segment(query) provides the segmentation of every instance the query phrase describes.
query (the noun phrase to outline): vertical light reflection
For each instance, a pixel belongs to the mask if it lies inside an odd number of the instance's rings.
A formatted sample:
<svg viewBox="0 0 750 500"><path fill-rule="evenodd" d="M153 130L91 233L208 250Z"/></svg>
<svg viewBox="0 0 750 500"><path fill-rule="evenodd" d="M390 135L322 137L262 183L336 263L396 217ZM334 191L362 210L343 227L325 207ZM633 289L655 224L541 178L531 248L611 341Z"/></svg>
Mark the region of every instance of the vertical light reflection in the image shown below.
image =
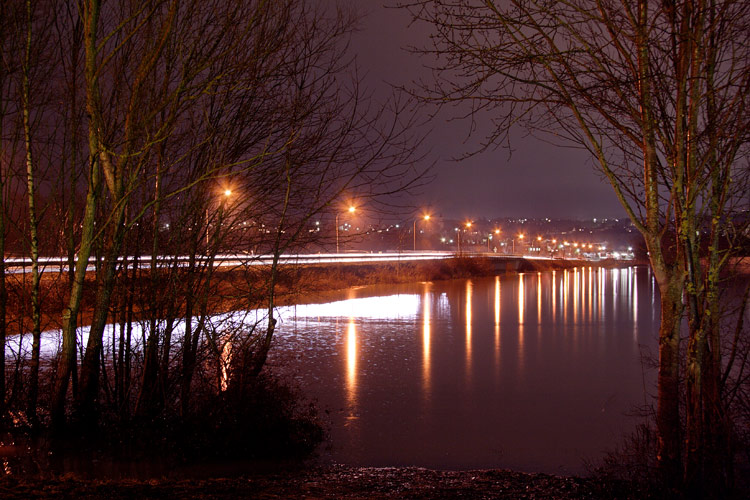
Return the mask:
<svg viewBox="0 0 750 500"><path fill-rule="evenodd" d="M632 295L633 274L633 266L629 267L627 271L628 277L628 294L629 300Z"/></svg>
<svg viewBox="0 0 750 500"><path fill-rule="evenodd" d="M563 323L567 323L567 319L569 287L569 272L566 268L564 271L562 292L563 304L562 303L563 311Z"/></svg>
<svg viewBox="0 0 750 500"><path fill-rule="evenodd" d="M472 345L472 284L471 280L467 280L466 287L466 353L467 370L471 372Z"/></svg>
<svg viewBox="0 0 750 500"><path fill-rule="evenodd" d="M525 296L524 283L524 277L523 273L519 274L518 299L518 318L519 324L524 324L524 305L525 307L524 300Z"/></svg>
<svg viewBox="0 0 750 500"><path fill-rule="evenodd" d="M354 318L350 318L348 323L346 347L347 353L347 398L351 412L354 412L354 408L356 404L357 364L357 344L356 327Z"/></svg>
<svg viewBox="0 0 750 500"><path fill-rule="evenodd" d="M579 288L579 273L577 268L578 267L574 268L573 289L573 322L575 325L578 321L578 310Z"/></svg>
<svg viewBox="0 0 750 500"><path fill-rule="evenodd" d="M501 296L501 292L500 277L496 275L495 280L494 311L495 319L494 323L495 347L495 357L496 367L499 367L500 343L500 318Z"/></svg>
<svg viewBox="0 0 750 500"><path fill-rule="evenodd" d="M525 297L524 282L524 275L519 273L518 298L518 328L519 360L520 364L523 364L524 338L524 309L525 305L524 302Z"/></svg>
<svg viewBox="0 0 750 500"><path fill-rule="evenodd" d="M542 304L542 294L541 277L541 273L538 271L537 278L537 317L538 324L541 324ZM538 330L541 332L541 329Z"/></svg>
<svg viewBox="0 0 750 500"><path fill-rule="evenodd" d="M593 282L592 267L589 267L588 270L588 317L590 322L593 317L593 308L594 310L593 302L594 298L593 291Z"/></svg>
<svg viewBox="0 0 750 500"><path fill-rule="evenodd" d="M634 326L633 331L634 340L637 340L638 326L638 282L634 275L633 286L632 311L633 311L633 322Z"/></svg>
<svg viewBox="0 0 750 500"><path fill-rule="evenodd" d="M552 272L552 322L555 323L556 319L556 274L554 270Z"/></svg>
<svg viewBox="0 0 750 500"><path fill-rule="evenodd" d="M428 283L425 287L425 292L423 295L423 373L423 379L425 394L428 394L430 386L431 370L431 355L430 351L431 347L431 304L430 302L431 296L428 290Z"/></svg>
<svg viewBox="0 0 750 500"><path fill-rule="evenodd" d="M499 326L500 320L500 310L501 296L500 277L496 275L495 282L495 288L494 305L495 321L495 325Z"/></svg>
<svg viewBox="0 0 750 500"><path fill-rule="evenodd" d="M220 380L220 385L221 391L226 391L228 387L229 366L230 366L232 355L232 342L230 341L225 343L221 353L220 360L220 373L221 371Z"/></svg>
<svg viewBox="0 0 750 500"><path fill-rule="evenodd" d="M606 283L607 275L607 271L601 268L599 268L599 319L602 320L604 319L604 284Z"/></svg>
<svg viewBox="0 0 750 500"><path fill-rule="evenodd" d="M613 272L613 303L612 301L613 307L613 320L617 320L617 312L619 296L619 278L620 270L615 269Z"/></svg>

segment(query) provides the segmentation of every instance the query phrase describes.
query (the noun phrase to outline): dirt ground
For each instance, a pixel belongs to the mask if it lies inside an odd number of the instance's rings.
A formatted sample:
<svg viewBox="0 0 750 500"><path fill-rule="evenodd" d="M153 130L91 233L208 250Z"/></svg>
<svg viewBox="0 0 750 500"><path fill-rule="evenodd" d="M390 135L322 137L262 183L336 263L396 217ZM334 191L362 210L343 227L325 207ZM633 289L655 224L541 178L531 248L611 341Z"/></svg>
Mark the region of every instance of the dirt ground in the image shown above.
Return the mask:
<svg viewBox="0 0 750 500"><path fill-rule="evenodd" d="M604 484L596 480L538 474L529 474L500 470L464 471L437 471L418 468L358 468L336 466L323 468L250 475L236 478L189 480L121 480L117 481L85 480L70 477L48 480L21 479L10 476L0 477L0 499L28 499L49 498L72 499L240 499L244 498L265 499L518 499L636 499L649 498L645 493L627 484Z"/></svg>

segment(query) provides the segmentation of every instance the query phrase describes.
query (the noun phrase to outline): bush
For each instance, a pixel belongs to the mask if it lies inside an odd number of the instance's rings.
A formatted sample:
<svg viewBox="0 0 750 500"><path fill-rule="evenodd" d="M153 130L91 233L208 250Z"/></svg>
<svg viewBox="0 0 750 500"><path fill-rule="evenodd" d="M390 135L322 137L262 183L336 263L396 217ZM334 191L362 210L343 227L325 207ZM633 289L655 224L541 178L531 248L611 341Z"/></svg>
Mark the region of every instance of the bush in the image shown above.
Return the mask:
<svg viewBox="0 0 750 500"><path fill-rule="evenodd" d="M171 440L178 451L188 457L246 459L301 459L309 456L323 439L324 433L315 405L311 403L304 403L299 392L271 375L261 375L244 386L241 391L226 391L208 396L197 402L190 416L177 427Z"/></svg>

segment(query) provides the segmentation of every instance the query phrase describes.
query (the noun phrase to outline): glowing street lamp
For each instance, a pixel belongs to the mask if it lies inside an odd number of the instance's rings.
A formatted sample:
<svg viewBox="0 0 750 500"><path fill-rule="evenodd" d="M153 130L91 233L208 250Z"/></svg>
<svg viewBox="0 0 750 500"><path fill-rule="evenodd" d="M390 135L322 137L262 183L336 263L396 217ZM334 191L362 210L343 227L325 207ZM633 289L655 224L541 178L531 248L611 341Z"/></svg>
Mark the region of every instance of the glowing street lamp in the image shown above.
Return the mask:
<svg viewBox="0 0 750 500"><path fill-rule="evenodd" d="M522 233L518 235L517 237L521 242L524 238L526 236ZM515 254L515 241L516 239L514 237L513 242L513 254Z"/></svg>
<svg viewBox="0 0 750 500"><path fill-rule="evenodd" d="M460 246L461 240L460 235L462 230L458 227L454 229L457 231L457 247L459 255L461 251L461 244ZM472 224L470 221L465 223L465 225L467 229L471 228Z"/></svg>
<svg viewBox="0 0 750 500"><path fill-rule="evenodd" d="M336 253L339 253L339 213L337 213L335 218L336 234ZM354 213L356 209L354 206L349 206L348 210L346 211L349 213Z"/></svg>
<svg viewBox="0 0 750 500"><path fill-rule="evenodd" d="M416 251L416 225L417 219L414 219L413 226L413 250ZM423 220L428 221L430 220L431 216L428 214L422 217Z"/></svg>
<svg viewBox="0 0 750 500"><path fill-rule="evenodd" d="M220 201L218 210L219 220L217 223L217 232L221 222L221 217L223 213L223 209L226 202L230 197L232 193L231 189L226 188L223 193L222 192L223 196ZM209 209L207 205L205 218L206 222L206 251L208 254L209 248Z"/></svg>

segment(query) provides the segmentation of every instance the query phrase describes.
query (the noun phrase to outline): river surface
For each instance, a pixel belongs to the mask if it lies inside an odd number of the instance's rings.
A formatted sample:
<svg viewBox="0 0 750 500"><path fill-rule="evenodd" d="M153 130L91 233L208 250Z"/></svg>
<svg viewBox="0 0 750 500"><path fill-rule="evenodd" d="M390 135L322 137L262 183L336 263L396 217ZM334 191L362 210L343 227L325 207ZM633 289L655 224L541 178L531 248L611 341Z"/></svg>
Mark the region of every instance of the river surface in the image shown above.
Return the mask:
<svg viewBox="0 0 750 500"><path fill-rule="evenodd" d="M648 268L602 269L585 267L572 270L410 284L353 288L331 296L326 303L283 307L272 363L296 379L306 394L316 400L330 422L330 439L320 452L322 461L362 466L419 466L442 469L509 468L522 471L572 474L585 472L585 461L597 461L641 421L632 412L650 401L656 373L643 358L656 354L659 311L658 291Z"/></svg>

